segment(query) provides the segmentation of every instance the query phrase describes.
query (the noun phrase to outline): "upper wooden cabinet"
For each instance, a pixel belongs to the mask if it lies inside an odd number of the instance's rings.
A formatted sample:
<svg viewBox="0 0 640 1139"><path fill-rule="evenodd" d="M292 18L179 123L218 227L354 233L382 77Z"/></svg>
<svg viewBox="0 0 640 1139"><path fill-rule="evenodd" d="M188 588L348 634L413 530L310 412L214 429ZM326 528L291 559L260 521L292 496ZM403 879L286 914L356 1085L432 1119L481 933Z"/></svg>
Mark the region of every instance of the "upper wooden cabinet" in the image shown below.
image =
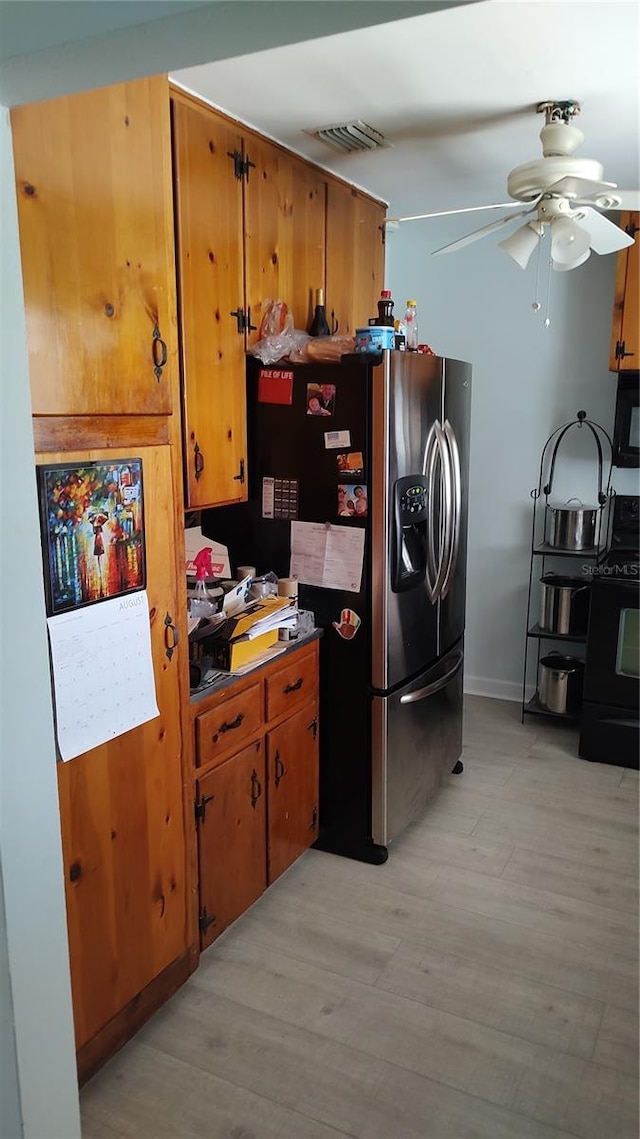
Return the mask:
<svg viewBox="0 0 640 1139"><path fill-rule="evenodd" d="M165 76L160 76L17 108L11 111L33 413L39 415L166 414L172 412L172 371L177 365L177 342L168 86Z"/></svg>
<svg viewBox="0 0 640 1139"><path fill-rule="evenodd" d="M253 134L245 136L246 183L245 188L245 235L246 299L252 328L248 330L248 344L257 340L266 300L285 300L291 310L296 328L306 330L313 314L315 288L324 287L325 269L325 179L321 172L267 140Z"/></svg>
<svg viewBox="0 0 640 1139"><path fill-rule="evenodd" d="M369 318L377 315L377 304L384 279L384 232L385 206L353 188L330 178L327 185L326 298L326 305L332 330L353 335L356 328L366 326Z"/></svg>
<svg viewBox="0 0 640 1139"><path fill-rule="evenodd" d="M640 367L640 248L638 238L640 230L640 213L622 213L619 224L634 238L634 244L626 248L618 254L610 354L610 371L638 371Z"/></svg>
<svg viewBox="0 0 640 1139"><path fill-rule="evenodd" d="M244 367L245 342L243 320L245 305L243 254L243 212L242 179L235 176L236 164L242 161L242 138L227 120L178 96L172 100L173 132L183 392L185 490L187 504L191 509L246 500L246 405Z"/></svg>

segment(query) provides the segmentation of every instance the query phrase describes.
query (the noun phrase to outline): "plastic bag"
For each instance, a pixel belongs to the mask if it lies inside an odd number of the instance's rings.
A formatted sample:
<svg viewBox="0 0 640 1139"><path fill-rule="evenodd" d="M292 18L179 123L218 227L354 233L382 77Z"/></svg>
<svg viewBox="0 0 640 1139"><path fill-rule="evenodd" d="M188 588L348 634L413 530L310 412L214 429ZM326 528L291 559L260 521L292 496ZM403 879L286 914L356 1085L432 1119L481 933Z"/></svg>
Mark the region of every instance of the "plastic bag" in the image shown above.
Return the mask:
<svg viewBox="0 0 640 1139"><path fill-rule="evenodd" d="M272 335L260 340L249 348L248 352L261 360L263 364L270 365L287 358L296 363L304 362L304 347L311 338L306 332L292 328L277 335Z"/></svg>
<svg viewBox="0 0 640 1139"><path fill-rule="evenodd" d="M259 341L272 337L276 337L288 331L293 329L293 318L285 301L278 299L276 300L264 300L264 310L259 329Z"/></svg>

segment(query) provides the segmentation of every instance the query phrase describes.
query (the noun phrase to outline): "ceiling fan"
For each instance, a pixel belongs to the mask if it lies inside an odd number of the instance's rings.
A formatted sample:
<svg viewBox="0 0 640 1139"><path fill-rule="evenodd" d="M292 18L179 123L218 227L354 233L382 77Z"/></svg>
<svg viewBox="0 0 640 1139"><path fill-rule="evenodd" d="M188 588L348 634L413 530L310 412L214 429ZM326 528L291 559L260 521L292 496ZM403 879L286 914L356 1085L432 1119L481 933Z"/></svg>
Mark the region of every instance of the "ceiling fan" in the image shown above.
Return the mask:
<svg viewBox="0 0 640 1139"><path fill-rule="evenodd" d="M390 224L406 221L491 209L515 208L518 204L526 204L527 208L499 219L432 252L439 254L453 252L523 218L528 220L498 244L524 270L545 233L550 232L550 263L555 270L566 272L584 263L593 251L600 255L616 252L633 243L634 238L597 211L640 208L640 193L636 191L618 191L615 183L602 181L604 167L595 160L572 156L584 139L583 133L572 123L581 106L573 100L561 101L554 100L540 103L536 111L545 114L545 124L540 133L543 157L517 167L508 174L507 190L512 202L389 219Z"/></svg>

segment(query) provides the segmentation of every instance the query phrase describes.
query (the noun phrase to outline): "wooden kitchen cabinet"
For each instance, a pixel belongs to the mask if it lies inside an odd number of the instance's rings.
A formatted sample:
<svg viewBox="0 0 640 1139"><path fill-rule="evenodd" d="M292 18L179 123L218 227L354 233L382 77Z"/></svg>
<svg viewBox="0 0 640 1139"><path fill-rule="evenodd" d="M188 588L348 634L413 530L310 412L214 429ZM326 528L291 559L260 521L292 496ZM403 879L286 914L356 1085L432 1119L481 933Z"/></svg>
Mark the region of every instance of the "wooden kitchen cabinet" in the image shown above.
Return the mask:
<svg viewBox="0 0 640 1139"><path fill-rule="evenodd" d="M369 317L377 316L377 304L384 281L384 221L386 213L384 205L357 190L330 178L327 183L326 278L326 305L332 330L347 335L354 335L356 327L366 327Z"/></svg>
<svg viewBox="0 0 640 1139"><path fill-rule="evenodd" d="M640 367L640 249L639 241L640 225L640 213L622 213L619 225L634 237L634 244L624 249L618 254L610 354L610 371L638 371Z"/></svg>
<svg viewBox="0 0 640 1139"><path fill-rule="evenodd" d="M318 706L314 703L305 707L267 734L267 790L269 807L268 824L268 883L272 883L316 840L318 832L318 785L319 771Z"/></svg>
<svg viewBox="0 0 640 1139"><path fill-rule="evenodd" d="M258 340L260 323L268 300L284 299L292 314L295 328L306 330L313 314L315 288L324 287L325 269L325 178L321 172L275 144L253 133L244 138L245 158L248 162L245 189L245 238L246 298L252 329L247 329L247 344Z"/></svg>
<svg viewBox="0 0 640 1139"><path fill-rule="evenodd" d="M242 178L235 177L236 158L242 160L242 136L226 119L173 92L172 106L183 392L184 459L186 505L192 509L247 500L246 447L245 343L243 317L245 311Z"/></svg>
<svg viewBox="0 0 640 1139"><path fill-rule="evenodd" d="M200 872L200 928L202 949L206 947L262 894L267 884L265 855L266 835L266 789L264 745L260 739L196 782L196 817L198 821L198 845Z"/></svg>
<svg viewBox="0 0 640 1139"><path fill-rule="evenodd" d="M177 333L168 87L165 75L14 108L11 113L33 414L40 416L166 415L172 412L173 375L177 366Z"/></svg>
<svg viewBox="0 0 640 1139"><path fill-rule="evenodd" d="M198 837L199 879L199 922L203 950L263 892L318 836L319 737L318 732L318 641L298 646L192 706L195 734L195 814Z"/></svg>
<svg viewBox="0 0 640 1139"><path fill-rule="evenodd" d="M177 613L181 603L174 556L168 556L169 535L173 532L175 504L170 446L139 448L143 471L147 590L158 717L78 757L57 766L76 1046L79 1052L167 968L186 956L190 941L187 903L189 889L181 759L182 745L179 671L183 646L175 645ZM115 458L114 451L99 451L38 455L39 463ZM105 687L117 686L118 678L109 668L108 645L103 646Z"/></svg>

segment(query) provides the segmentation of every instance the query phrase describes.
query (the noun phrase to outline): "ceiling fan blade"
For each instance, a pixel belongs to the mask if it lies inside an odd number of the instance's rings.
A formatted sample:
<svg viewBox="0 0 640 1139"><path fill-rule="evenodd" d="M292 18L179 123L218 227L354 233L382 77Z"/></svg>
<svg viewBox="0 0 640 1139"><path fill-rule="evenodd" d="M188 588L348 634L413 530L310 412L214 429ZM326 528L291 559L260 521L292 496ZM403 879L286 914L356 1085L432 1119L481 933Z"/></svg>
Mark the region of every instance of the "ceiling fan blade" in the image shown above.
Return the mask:
<svg viewBox="0 0 640 1139"><path fill-rule="evenodd" d="M617 189L613 192L595 196L594 204L600 208L606 210L640 211L640 190L628 190L626 191Z"/></svg>
<svg viewBox="0 0 640 1139"><path fill-rule="evenodd" d="M571 211L571 216L576 223L589 234L591 248L598 254L603 255L618 251L633 244L633 238L623 230L590 206L582 206Z"/></svg>
<svg viewBox="0 0 640 1139"><path fill-rule="evenodd" d="M536 206L532 208L528 208L510 216L499 219L463 237L436 250L432 251L432 255L436 255L444 253L449 253L468 245L480 239L489 233L515 221L519 218L536 212Z"/></svg>
<svg viewBox="0 0 640 1139"><path fill-rule="evenodd" d="M576 176L568 175L547 187L545 192L549 194L557 194L561 196L587 198L594 198L598 195L605 195L609 191L615 191L617 187L616 183L597 181Z"/></svg>
<svg viewBox="0 0 640 1139"><path fill-rule="evenodd" d="M517 201L512 201L507 203L499 203L474 207L468 207L441 211L408 216L394 217L387 218L386 222L397 223L416 220L420 220L432 218L485 210L489 210L513 208L521 206L521 203Z"/></svg>

